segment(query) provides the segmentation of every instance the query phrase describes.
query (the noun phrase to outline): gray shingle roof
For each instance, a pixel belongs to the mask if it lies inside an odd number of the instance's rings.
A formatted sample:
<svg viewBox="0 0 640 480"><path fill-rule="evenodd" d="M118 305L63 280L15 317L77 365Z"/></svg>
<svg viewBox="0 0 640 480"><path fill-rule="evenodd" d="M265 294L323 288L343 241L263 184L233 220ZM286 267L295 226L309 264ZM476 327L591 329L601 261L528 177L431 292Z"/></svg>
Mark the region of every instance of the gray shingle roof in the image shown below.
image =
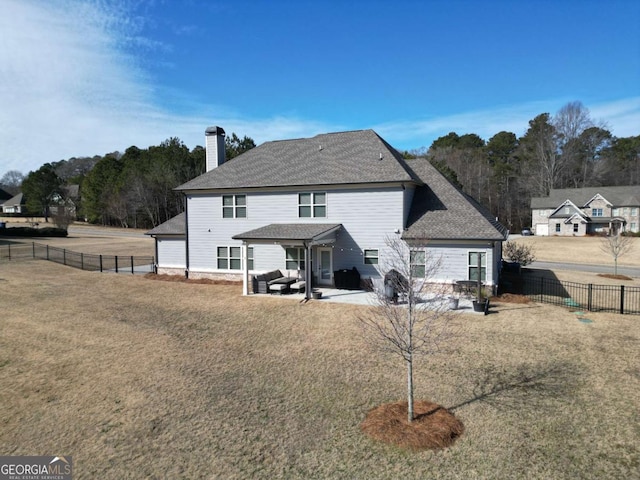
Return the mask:
<svg viewBox="0 0 640 480"><path fill-rule="evenodd" d="M560 189L552 189L548 197L533 197L531 200L531 208L537 209L542 208L555 208L568 199L581 208L598 193L615 206L640 206L640 186L618 186L616 187L595 187Z"/></svg>
<svg viewBox="0 0 640 480"><path fill-rule="evenodd" d="M305 224L272 224L253 230L233 236L232 239L249 240L295 240L310 241L318 237L328 234L341 227L341 224L313 224L307 223Z"/></svg>
<svg viewBox="0 0 640 480"><path fill-rule="evenodd" d="M144 234L148 235L185 235L185 213L183 212L163 223L157 226Z"/></svg>
<svg viewBox="0 0 640 480"><path fill-rule="evenodd" d="M7 200L3 203L1 205L9 207L13 206L24 205L26 202L26 200L23 194L24 193L19 193Z"/></svg>
<svg viewBox="0 0 640 480"><path fill-rule="evenodd" d="M202 175L178 187L177 190L223 189L238 188L342 184L415 181L400 154L372 130L357 131L323 134L310 138L267 142L240 155Z"/></svg>
<svg viewBox="0 0 640 480"><path fill-rule="evenodd" d="M425 159L419 159L408 162L409 166L425 184L416 189L408 219L407 227L401 238L408 240L428 239L433 240L489 240L500 241L506 239L507 229L503 226L492 216L490 212L471 197L459 190Z"/></svg>

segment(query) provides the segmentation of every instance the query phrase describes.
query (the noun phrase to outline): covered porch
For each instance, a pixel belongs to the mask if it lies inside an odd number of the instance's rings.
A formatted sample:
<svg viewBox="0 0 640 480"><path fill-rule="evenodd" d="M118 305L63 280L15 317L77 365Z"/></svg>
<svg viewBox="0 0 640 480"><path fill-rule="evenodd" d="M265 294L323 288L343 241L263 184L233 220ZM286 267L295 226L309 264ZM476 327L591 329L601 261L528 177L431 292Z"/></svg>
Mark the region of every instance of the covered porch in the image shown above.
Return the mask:
<svg viewBox="0 0 640 480"><path fill-rule="evenodd" d="M248 266L248 251L249 247L257 244L280 245L284 248L302 248L304 258L298 259L298 266L303 265L305 269L301 269L302 279L304 283L304 298L310 299L312 294L313 272L316 271L319 279L327 281L329 287L331 281L332 259L331 245L335 243L337 234L342 228L342 224L322 224L303 223L299 224L271 224L233 236L233 239L242 241L242 247L241 251L243 270L243 295L248 295L250 291L250 278ZM279 269L280 265L274 265L274 269Z"/></svg>

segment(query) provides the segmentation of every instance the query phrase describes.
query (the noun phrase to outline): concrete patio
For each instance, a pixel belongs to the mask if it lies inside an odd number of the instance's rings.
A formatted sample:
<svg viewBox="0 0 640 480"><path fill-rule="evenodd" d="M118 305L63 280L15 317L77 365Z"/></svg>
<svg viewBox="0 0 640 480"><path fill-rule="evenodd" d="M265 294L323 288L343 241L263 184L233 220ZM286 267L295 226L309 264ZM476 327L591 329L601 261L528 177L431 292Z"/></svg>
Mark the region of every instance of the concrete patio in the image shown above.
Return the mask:
<svg viewBox="0 0 640 480"><path fill-rule="evenodd" d="M313 289L322 293L321 299L311 299L312 302L322 302L341 303L362 305L375 306L377 301L375 292L361 290L349 290L321 287ZM472 304L472 298L463 296L459 298L458 308L455 310L463 312L483 314L483 312L474 312ZM268 294L272 296L293 300L304 301L305 297L304 293L279 294ZM438 305L438 309L444 306L448 307L449 301L448 296L437 300L441 304L447 305ZM434 298L427 298L419 305L424 305L426 309L433 304ZM403 305L400 301L398 305Z"/></svg>

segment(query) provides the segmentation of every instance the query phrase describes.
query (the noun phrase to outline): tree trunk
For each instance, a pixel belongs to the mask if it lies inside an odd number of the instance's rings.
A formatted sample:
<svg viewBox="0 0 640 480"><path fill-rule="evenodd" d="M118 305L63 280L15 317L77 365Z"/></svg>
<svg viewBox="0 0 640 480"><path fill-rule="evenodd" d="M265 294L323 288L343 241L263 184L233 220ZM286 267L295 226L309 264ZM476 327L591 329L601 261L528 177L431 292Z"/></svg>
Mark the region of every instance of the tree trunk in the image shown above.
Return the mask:
<svg viewBox="0 0 640 480"><path fill-rule="evenodd" d="M407 394L408 404L408 416L407 418L409 423L413 422L414 416L414 408L413 379L413 375L412 354L410 353L406 361L407 363L407 384L408 390Z"/></svg>

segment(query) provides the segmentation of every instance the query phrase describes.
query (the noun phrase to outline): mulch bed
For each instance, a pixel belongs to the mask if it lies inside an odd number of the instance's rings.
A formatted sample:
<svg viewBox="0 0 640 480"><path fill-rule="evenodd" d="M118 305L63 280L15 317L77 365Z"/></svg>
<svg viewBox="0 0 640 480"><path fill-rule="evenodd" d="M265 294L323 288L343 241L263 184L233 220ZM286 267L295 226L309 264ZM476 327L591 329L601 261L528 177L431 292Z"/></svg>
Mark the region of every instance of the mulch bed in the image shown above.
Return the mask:
<svg viewBox="0 0 640 480"><path fill-rule="evenodd" d="M427 401L415 401L414 406L415 418L410 424L407 419L408 406L406 401L386 404L377 407L369 411L365 419L361 424L361 430L371 438L386 443L413 450L442 449L451 446L464 431L464 425L449 411L438 404Z"/></svg>
<svg viewBox="0 0 640 480"><path fill-rule="evenodd" d="M143 276L148 279L161 281L174 282L196 284L224 285L240 285L240 283L238 282L227 280L219 280L200 278L202 279L188 279L181 275L174 275L162 274L148 273Z"/></svg>
<svg viewBox="0 0 640 480"><path fill-rule="evenodd" d="M507 303L522 304L526 304L531 302L530 298L524 295L513 294L509 293L505 293L498 296L491 297L490 301L492 302L501 303L499 302Z"/></svg>
<svg viewBox="0 0 640 480"><path fill-rule="evenodd" d="M632 281L633 280L632 278L625 275L619 275L621 274L616 275L612 274L598 274L598 276L611 279Z"/></svg>

